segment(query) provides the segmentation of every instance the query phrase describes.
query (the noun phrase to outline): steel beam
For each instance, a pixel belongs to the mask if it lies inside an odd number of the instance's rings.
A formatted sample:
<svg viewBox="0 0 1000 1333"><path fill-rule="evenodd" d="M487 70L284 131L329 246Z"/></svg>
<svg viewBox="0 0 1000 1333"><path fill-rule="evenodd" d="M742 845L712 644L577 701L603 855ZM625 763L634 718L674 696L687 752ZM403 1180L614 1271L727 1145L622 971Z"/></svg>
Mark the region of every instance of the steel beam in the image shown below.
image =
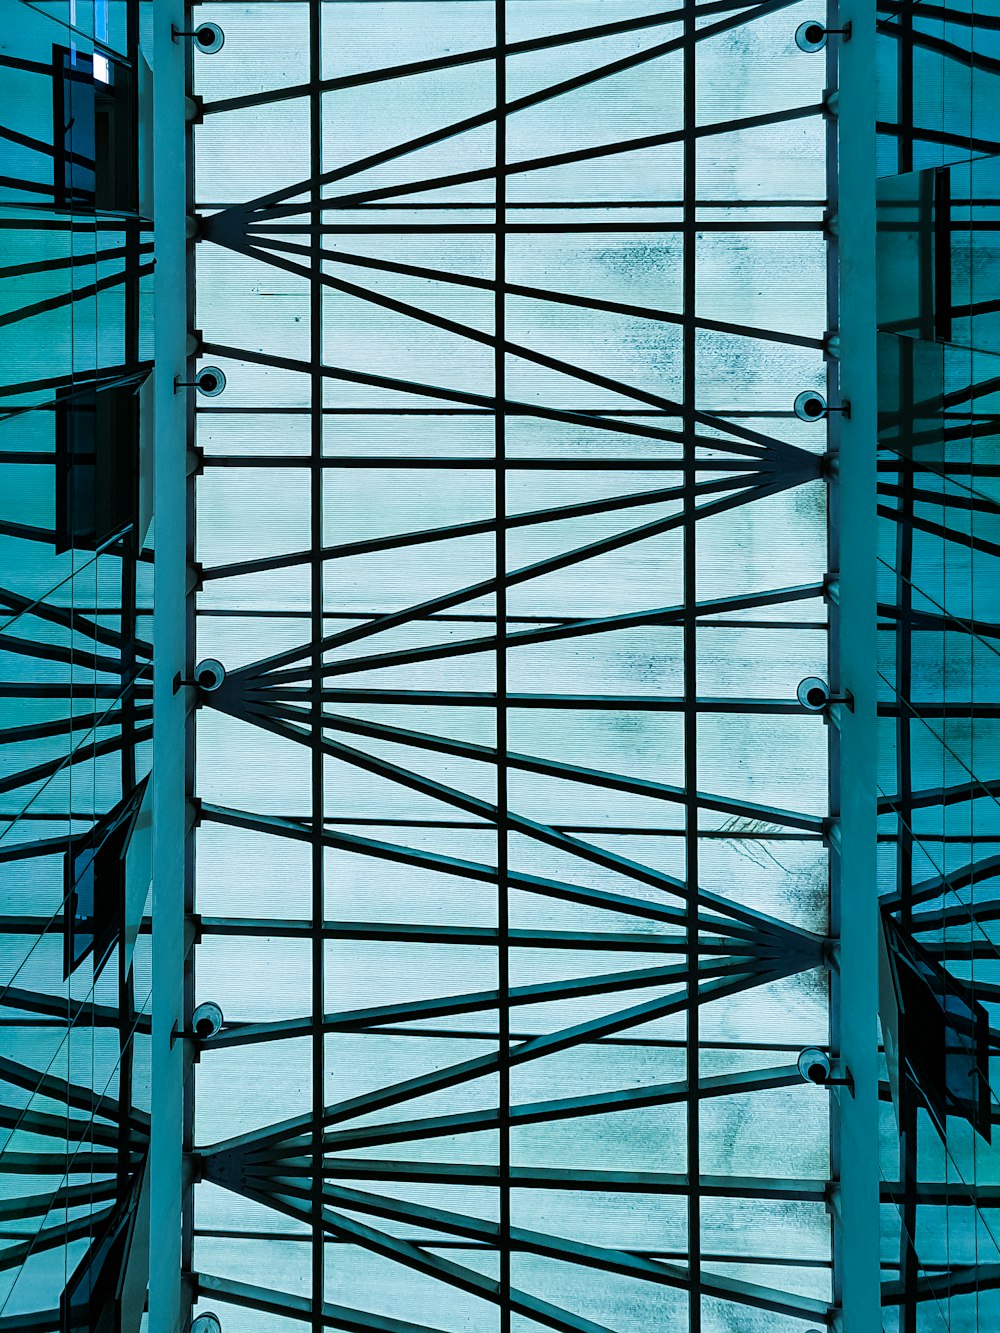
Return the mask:
<svg viewBox="0 0 1000 1333"><path fill-rule="evenodd" d="M843 715L839 731L839 895L834 907L841 944L839 972L833 987L835 1039L854 1080L853 1096L840 1094L837 1099L839 1189L837 1209L835 1280L843 1315L843 1333L870 1333L879 1309L879 1257L878 1054L874 1017L878 1011L877 967L876 766L876 473L875 146L876 86L874 5L868 0L845 0L829 10L838 24L851 23L850 41L839 43L838 200L839 235L840 387L852 410L839 425L838 539L840 600L838 643L840 681L854 696L854 710Z"/></svg>
<svg viewBox="0 0 1000 1333"><path fill-rule="evenodd" d="M186 29L184 0L160 0L152 7L155 74L153 100L154 179L154 219L157 263L155 293L154 486L156 533L154 572L153 644L157 670L154 684L152 908L157 927L152 936L153 1025L151 1064L153 1119L149 1161L151 1214L156 1220L156 1241L149 1258L149 1333L177 1333L182 1326L181 1271L182 1152L184 1043L171 1044L171 1030L183 1024L184 904L186 817L185 738L188 720L184 692L174 693L171 682L177 673L185 675L187 644L186 608L187 564L186 393L175 393L174 379L187 380L187 258L186 229L187 135L184 110L188 43L174 41L171 29Z"/></svg>

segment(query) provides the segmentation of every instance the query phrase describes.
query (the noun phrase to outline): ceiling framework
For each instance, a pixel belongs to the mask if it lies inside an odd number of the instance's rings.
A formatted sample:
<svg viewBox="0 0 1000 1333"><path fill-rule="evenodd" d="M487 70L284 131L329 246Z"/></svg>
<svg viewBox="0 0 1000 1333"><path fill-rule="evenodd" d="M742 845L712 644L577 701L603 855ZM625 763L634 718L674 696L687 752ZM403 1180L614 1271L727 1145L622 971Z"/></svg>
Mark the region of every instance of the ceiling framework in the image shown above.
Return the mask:
<svg viewBox="0 0 1000 1333"><path fill-rule="evenodd" d="M802 53L792 39L809 6L709 4L403 3L313 3L199 6L227 32L223 51L196 64L196 323L201 361L225 372L225 393L199 402L192 457L197 474L196 659L219 659L226 679L199 696L192 1002L218 1001L226 1019L192 1069L190 1269L197 1304L244 1328L709 1329L812 1329L834 1317L830 1098L798 1076L798 1051L830 1043L829 729L795 700L800 678L827 674L831 536L827 422L797 419L791 404L807 388L838 403L827 300L827 89L835 84L835 58Z"/></svg>

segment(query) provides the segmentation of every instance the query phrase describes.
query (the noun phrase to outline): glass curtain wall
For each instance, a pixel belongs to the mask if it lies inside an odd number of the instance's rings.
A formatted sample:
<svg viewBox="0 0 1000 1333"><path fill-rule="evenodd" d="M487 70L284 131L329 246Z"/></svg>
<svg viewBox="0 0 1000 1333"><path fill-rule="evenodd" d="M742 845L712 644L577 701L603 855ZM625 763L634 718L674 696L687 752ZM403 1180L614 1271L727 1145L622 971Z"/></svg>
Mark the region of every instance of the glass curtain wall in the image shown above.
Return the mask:
<svg viewBox="0 0 1000 1333"><path fill-rule="evenodd" d="M195 415L197 698L195 945L191 960L191 1006L214 1003L188 1084L194 1176L189 1259L197 1308L236 1328L805 1330L826 1323L832 1302L831 1094L802 1081L798 1053L830 1042L829 710L809 711L795 697L801 679L827 676L831 570L829 415L792 406L801 393L840 409L828 292L828 145L836 53L801 50L795 29L823 15L812 4L563 0L285 0L197 7L226 34L221 51L193 56L195 368L212 371Z"/></svg>
<svg viewBox="0 0 1000 1333"><path fill-rule="evenodd" d="M879 417L880 817L882 952L881 1001L885 1064L882 1098L883 1326L894 1333L995 1327L1000 1319L1000 1240L996 1208L1000 1174L994 1128L1000 1116L994 1087L1000 964L996 930L1000 833L997 809L998 621L997 389L1000 379L997 229L1000 192L1000 23L993 5L965 0L955 4L879 3Z"/></svg>
<svg viewBox="0 0 1000 1333"><path fill-rule="evenodd" d="M140 4L115 1L32 5L6 0L0 7L0 739L0 1328L14 1330L139 1329L145 1300L148 1220L143 1214L149 1117L149 934L142 922L150 883L151 533L146 319L152 268L139 108L149 80L140 46Z"/></svg>

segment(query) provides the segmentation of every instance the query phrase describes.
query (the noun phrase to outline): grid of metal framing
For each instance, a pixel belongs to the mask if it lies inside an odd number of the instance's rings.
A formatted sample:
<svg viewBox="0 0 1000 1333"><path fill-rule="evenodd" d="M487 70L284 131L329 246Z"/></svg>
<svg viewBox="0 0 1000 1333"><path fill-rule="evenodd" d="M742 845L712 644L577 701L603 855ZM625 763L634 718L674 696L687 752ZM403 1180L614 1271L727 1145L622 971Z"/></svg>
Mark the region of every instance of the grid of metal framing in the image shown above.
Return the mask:
<svg viewBox="0 0 1000 1333"><path fill-rule="evenodd" d="M188 1139L196 1177L185 1242L196 1306L239 1328L527 1329L808 1329L828 1321L834 1303L829 1097L799 1078L798 1050L829 1043L828 729L794 699L800 677L827 674L829 584L827 426L796 419L791 402L803 388L838 397L827 310L827 89L835 84L835 56L802 53L792 35L813 8L786 1L592 4L281 2L198 6L227 32L222 53L195 58L193 263L198 357L226 373L225 394L199 403L193 439L197 525L193 659L218 658L228 671L221 689L198 696L197 869L190 1002L219 1001L226 1017L192 1069Z"/></svg>

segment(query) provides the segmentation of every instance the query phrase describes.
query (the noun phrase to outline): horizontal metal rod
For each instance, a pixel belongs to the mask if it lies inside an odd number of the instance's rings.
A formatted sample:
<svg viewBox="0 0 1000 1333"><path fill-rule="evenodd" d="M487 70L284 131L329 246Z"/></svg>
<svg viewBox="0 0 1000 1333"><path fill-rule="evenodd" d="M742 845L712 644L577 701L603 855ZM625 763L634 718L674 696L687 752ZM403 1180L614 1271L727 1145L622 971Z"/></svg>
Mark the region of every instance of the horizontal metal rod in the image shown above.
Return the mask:
<svg viewBox="0 0 1000 1333"><path fill-rule="evenodd" d="M500 1004L516 1006L559 1001L580 997L680 983L691 974L687 963L589 976L565 978L509 989L505 992L490 990L423 999L356 1010L256 1023L229 1024L203 1043L206 1049L227 1048L301 1036L316 1032L343 1032L372 1027L384 1022L397 1023L495 1009ZM716 959L704 959L697 969L697 975L704 978L745 972L755 966L755 960L743 956L726 962Z"/></svg>

